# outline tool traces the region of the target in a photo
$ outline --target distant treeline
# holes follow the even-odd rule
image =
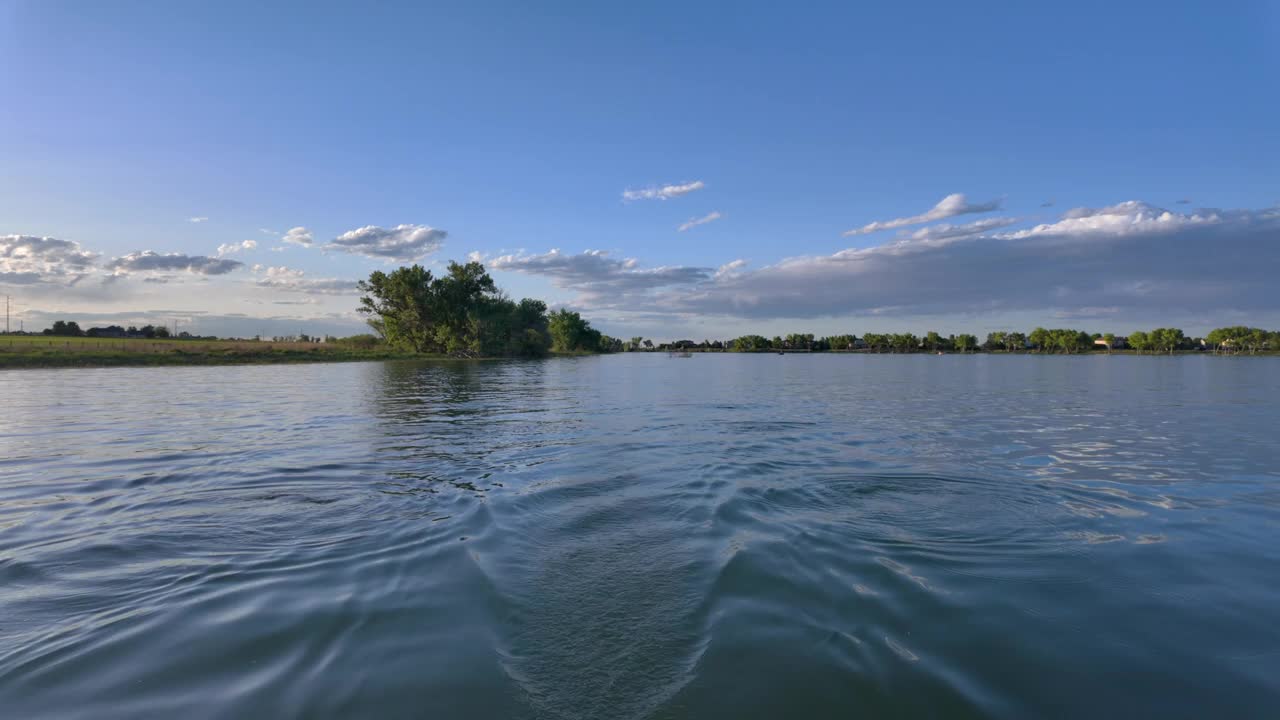
[[[358,285],[362,294],[359,311],[368,316],[368,324],[392,347],[413,352],[472,357],[539,356],[552,352],[610,352],[622,349],[622,342],[596,331],[577,313],[562,309],[548,314],[545,302],[533,299],[510,300],[494,283],[480,262],[452,263],[440,278],[418,264],[388,272],[376,271]]]
[[[683,340],[655,345],[651,341],[637,337],[624,345],[624,350],[633,351],[678,349],[738,352],[796,351],[851,351],[909,353],[926,352],[1022,352],[1071,354],[1129,349],[1141,353],[1169,353],[1193,351],[1211,351],[1217,353],[1239,353],[1280,352],[1280,331],[1268,331],[1257,328],[1238,326],[1215,329],[1203,338],[1190,337],[1178,328],[1159,328],[1121,336],[1111,333],[1089,333],[1083,330],[1037,328],[1031,332],[991,332],[983,343],[971,334],[943,335],[932,331],[920,337],[912,333],[867,333],[860,337],[850,334],[821,337],[798,333],[770,338],[759,335],[746,335],[727,341],[701,341]]]
[[[111,325],[103,327],[91,327],[86,330],[82,329],[77,322],[58,320],[53,323],[51,327],[44,329],[40,334],[47,336],[70,337],[128,338],[163,339],[171,338],[190,339],[217,339],[212,336],[202,337],[183,332],[176,335],[172,334],[168,327],[162,325],[128,326]]]
[[[216,341],[225,339],[214,335],[196,335],[186,331],[175,334],[168,328],[162,325],[128,326],[113,325],[84,329],[75,321],[54,321],[52,326],[41,331],[38,335],[57,337],[74,337],[116,339],[147,339]],[[263,341],[297,343],[345,343],[361,346],[369,346],[377,343],[377,338],[371,335],[358,335],[347,338],[338,338],[330,335],[321,337],[317,335],[300,334],[291,336],[255,337],[251,341]],[[11,335],[36,335],[37,333],[16,332]]]

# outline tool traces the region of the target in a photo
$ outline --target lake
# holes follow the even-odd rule
[[[13,718],[379,718],[1278,717],[1280,709],[1280,362],[1272,358],[1086,356],[628,355],[520,362],[421,362],[0,372],[0,715]]]

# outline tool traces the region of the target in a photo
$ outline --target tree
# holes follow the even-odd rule
[[[437,278],[421,266],[402,267],[390,273],[376,271],[358,285],[362,293],[359,311],[368,316],[368,324],[392,347],[417,352],[436,352],[466,356],[543,355],[551,345],[545,302],[529,299],[512,302],[498,288],[479,262],[461,264],[451,261],[445,274]]]
[[[1147,352],[1152,348],[1151,339],[1145,331],[1135,331],[1129,335],[1128,342],[1131,348],[1138,352]]]
[[[771,345],[770,341],[765,337],[757,335],[748,335],[734,339],[731,344],[731,350],[738,352],[752,352],[766,350],[770,349]]]
[[[958,334],[955,339],[955,348],[962,353],[967,353],[977,347],[977,337],[970,334]]]
[[[392,347],[419,352],[428,352],[436,349],[434,324],[436,304],[432,289],[433,276],[429,270],[416,264],[409,267],[402,267],[388,274],[381,271],[374,271],[367,280],[358,282],[358,288],[362,294],[358,311],[369,316],[368,324]]]
[[[836,335],[823,338],[822,343],[830,350],[850,350],[855,348],[856,337],[850,334],[848,335]]]
[[[1051,340],[1049,331],[1041,327],[1037,327],[1030,334],[1029,339],[1032,345],[1039,351],[1044,352],[1051,349],[1050,344]]]
[[[932,352],[940,351],[943,341],[942,337],[935,331],[929,331],[926,336],[925,341],[925,346]]]
[[[66,321],[58,320],[53,323],[52,327],[43,331],[43,334],[58,336],[82,336],[84,333],[76,321]]]
[[[1185,338],[1183,330],[1175,328],[1159,328],[1151,332],[1149,338],[1153,349],[1170,353],[1171,354],[1180,347]]]
[[[564,352],[587,351],[596,351],[600,346],[602,337],[599,332],[591,328],[588,322],[581,318],[579,314],[563,308],[550,314],[548,324],[553,350]]]
[[[911,333],[892,334],[892,346],[896,352],[915,352],[919,350],[920,346],[920,339]]]
[[[1008,332],[1005,336],[1006,349],[1010,352],[1025,350],[1028,339],[1026,335],[1020,332]]]
[[[1112,352],[1116,338],[1115,334],[1110,332],[1103,335],[1102,338],[1106,344],[1108,355]]]

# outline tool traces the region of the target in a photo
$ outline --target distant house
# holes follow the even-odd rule
[[[1127,338],[1116,336],[1112,344],[1108,344],[1104,338],[1095,339],[1094,343],[1094,347],[1105,347],[1109,349],[1124,349],[1128,347]]]

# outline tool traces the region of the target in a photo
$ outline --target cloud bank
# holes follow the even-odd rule
[[[651,268],[639,268],[637,260],[612,258],[606,250],[588,250],[579,254],[565,254],[555,248],[546,253],[538,255],[506,255],[490,259],[488,267],[494,270],[516,272],[547,277],[557,286],[579,291],[586,303],[598,306],[613,305],[655,289],[694,284],[709,279],[713,273],[712,269],[686,266],[667,266]]]
[[[113,259],[104,267],[118,274],[137,272],[186,272],[202,275],[222,275],[243,267],[244,263],[235,260],[202,256],[194,256],[178,253],[163,254],[152,251],[141,251]]]
[[[577,303],[584,307],[650,314],[713,316],[754,320],[833,317],[1034,312],[1056,317],[1182,315],[1228,312],[1259,313],[1280,311],[1280,294],[1275,292],[1275,268],[1280,267],[1280,209],[1173,212],[1133,200],[1108,207],[1070,209],[1057,221],[1014,231],[996,231],[1014,221],[1000,218],[962,225],[935,225],[871,248],[852,248],[826,255],[794,257],[752,271],[739,259],[712,273],[702,268],[642,268],[636,260],[614,260],[601,253],[512,256],[497,259],[491,267],[547,276],[560,286],[581,291]]]

